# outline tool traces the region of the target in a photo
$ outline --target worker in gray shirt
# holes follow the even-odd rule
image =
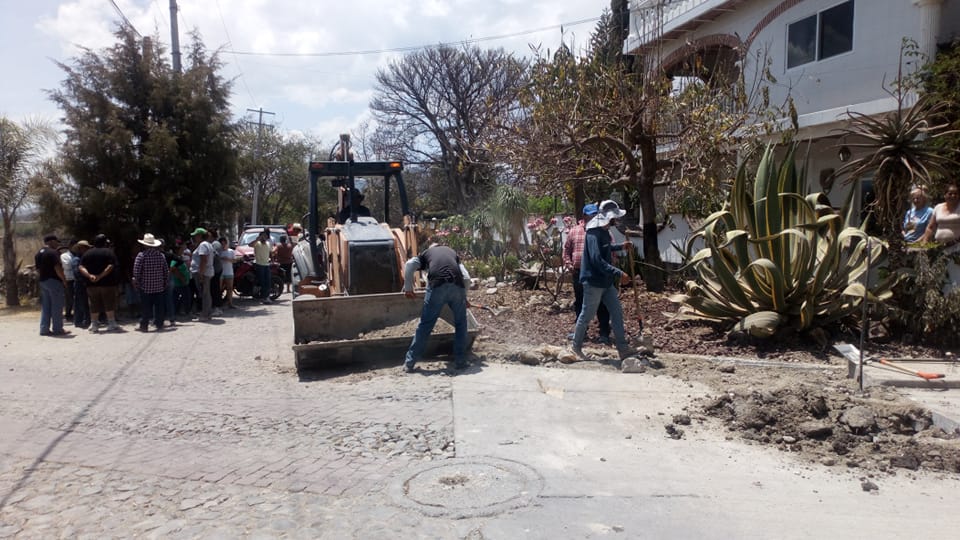
[[[404,371],[410,373],[414,371],[416,362],[421,358],[426,347],[428,339],[444,306],[449,306],[454,316],[455,337],[454,346],[455,369],[464,369],[469,365],[465,357],[468,335],[466,285],[470,280],[469,274],[454,250],[446,246],[433,244],[420,254],[405,263],[404,285],[403,290],[407,298],[416,298],[413,289],[415,271],[426,270],[428,283],[419,324],[411,344],[405,356]]]

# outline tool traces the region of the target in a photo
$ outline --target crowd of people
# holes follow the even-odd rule
[[[234,300],[234,268],[243,262],[242,257],[218,231],[196,227],[185,240],[178,239],[168,244],[148,232],[138,239],[139,250],[126,272],[117,256],[115,248],[105,234],[96,235],[92,243],[85,240],[71,241],[64,247],[54,233],[44,236],[44,245],[34,257],[39,280],[41,307],[40,336],[63,336],[71,334],[64,325],[70,321],[75,328],[88,329],[91,333],[118,331],[117,313],[121,291],[125,291],[128,304],[140,304],[139,331],[148,332],[151,325],[158,330],[188,320],[209,321],[236,307]],[[250,246],[254,251],[253,263],[259,286],[252,291],[261,303],[271,303],[271,264],[279,264],[288,293],[290,289],[294,242],[303,233],[299,224],[293,224],[277,243],[270,242],[269,230],[262,233]]]

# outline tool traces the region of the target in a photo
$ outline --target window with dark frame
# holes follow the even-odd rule
[[[820,13],[819,49],[818,60],[827,58],[851,51],[853,44],[853,28],[854,2],[852,0],[824,11]]]
[[[787,52],[788,56],[788,67],[793,67],[814,61],[816,57],[817,33],[817,15],[813,15],[792,24],[788,26],[788,48]]]
[[[795,22],[788,25],[787,38],[787,67],[791,68],[851,51],[853,46],[853,34],[854,0],[850,0]]]

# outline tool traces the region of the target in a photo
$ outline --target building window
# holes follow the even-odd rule
[[[788,25],[787,48],[787,67],[791,68],[851,51],[853,44],[853,32],[854,0],[850,0]]]

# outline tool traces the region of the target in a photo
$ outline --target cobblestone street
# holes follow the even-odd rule
[[[378,491],[388,477],[413,462],[454,456],[449,376],[402,378],[396,368],[369,377],[357,376],[300,382],[293,368],[289,340],[292,333],[288,304],[265,307],[249,307],[219,324],[185,323],[162,333],[138,334],[129,323],[121,334],[92,335],[82,331],[67,339],[43,339],[35,335],[36,321],[25,317],[4,319],[0,333],[3,376],[0,383],[0,498],[0,538],[20,534],[28,537],[129,536],[131,532],[158,537],[182,537],[289,532],[301,537],[317,537],[343,526],[331,527],[338,498],[356,498]]]
[[[336,370],[317,370],[300,378],[293,367],[290,306],[284,301],[271,306],[249,305],[214,323],[185,323],[165,332],[141,334],[128,322],[123,333],[94,335],[81,331],[68,338],[39,338],[35,313],[0,318],[0,538],[351,538],[362,539],[669,538],[948,537],[960,524],[953,506],[960,483],[954,475],[909,472],[872,479],[879,487],[868,494],[861,488],[864,472],[815,466],[783,453],[746,444],[710,422],[689,426],[683,439],[668,438],[663,423],[710,390],[703,385],[662,376],[625,374],[589,368],[569,369],[481,363],[456,376],[447,375],[439,363],[425,363],[422,373],[402,375],[399,354]],[[903,516],[936,516],[920,521]]]

